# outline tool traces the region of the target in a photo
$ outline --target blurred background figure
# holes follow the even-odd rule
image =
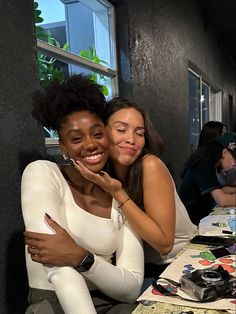
[[[227,129],[225,124],[219,121],[208,121],[208,122],[204,124],[199,136],[198,147],[200,147],[206,145],[214,140],[221,135],[227,132]]]
[[[219,181],[217,176],[217,172],[222,172],[226,174],[236,163],[236,133],[225,133],[208,144],[198,148],[189,158],[185,168],[182,174],[182,183],[179,191],[179,195],[186,208],[193,223],[198,224],[201,219],[209,214],[216,204],[220,206],[235,206],[236,200],[235,187],[226,186],[222,186]]]
[[[203,150],[204,150],[207,145],[216,139],[223,134],[227,132],[227,128],[225,124],[219,121],[208,121],[208,122],[204,124],[200,133],[198,143],[198,149]],[[216,169],[216,174],[219,181],[222,186],[226,185],[226,176],[225,172],[218,172]],[[188,167],[192,154],[185,160],[184,165],[180,175],[182,180],[186,169]]]

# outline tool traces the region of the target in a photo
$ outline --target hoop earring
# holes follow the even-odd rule
[[[62,154],[64,160],[68,160],[69,158],[67,154]]]

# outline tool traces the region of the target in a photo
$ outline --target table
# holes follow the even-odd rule
[[[140,301],[137,307],[132,313],[133,314],[147,313],[150,314],[154,313],[167,314],[178,314],[182,313],[195,314],[222,314],[227,312],[222,310],[200,308],[194,308],[189,306],[173,304],[168,302],[152,301]],[[180,260],[186,250],[206,250],[209,248],[205,245],[193,244],[189,243],[177,256],[173,262]],[[210,215],[229,215],[229,209],[216,206]],[[228,313],[236,313],[234,310],[228,310]],[[220,230],[218,235],[224,236]],[[167,271],[172,264],[167,267]],[[150,290],[150,286],[146,291]]]
[[[226,236],[230,236],[230,232],[233,236],[234,235],[236,234],[236,208],[234,207],[222,207],[216,206],[211,213],[200,221],[199,226],[199,234],[203,235]]]
[[[156,313],[161,314],[178,314],[182,313],[189,314],[226,314],[226,312],[224,311],[206,309],[202,308],[203,309],[192,308],[184,306],[180,306],[167,303],[165,303],[155,302],[154,304],[146,305],[140,303],[136,309],[131,313],[134,314],[152,314]]]

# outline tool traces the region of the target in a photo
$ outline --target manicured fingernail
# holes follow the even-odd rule
[[[75,163],[79,165],[80,165],[79,162],[71,158],[70,159],[71,162],[74,166]]]
[[[74,165],[74,163],[73,159],[69,159],[70,164],[73,165]]]
[[[100,176],[104,176],[105,172],[104,171],[100,171],[99,174]]]
[[[45,212],[45,216],[50,219],[51,219],[51,216],[46,213]]]

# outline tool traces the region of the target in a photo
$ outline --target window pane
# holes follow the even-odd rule
[[[114,51],[112,43],[112,6],[105,1],[102,2],[94,0],[70,1],[72,0],[38,0],[38,7],[41,12],[42,22],[36,24],[44,29],[43,33],[47,35],[46,36],[39,38],[61,48],[67,49],[74,54],[82,56],[94,62],[111,68],[115,68],[115,59],[113,53]]]
[[[206,78],[204,78],[199,74],[195,73],[194,71],[189,69],[189,112],[190,124],[190,144],[192,149],[194,150],[197,148],[199,135],[202,128],[204,124],[210,120],[215,120],[222,121],[222,96],[220,91],[217,92],[214,87],[211,86],[205,82]]]
[[[202,118],[201,121],[201,128],[208,120],[209,122],[209,88],[210,90],[209,85],[205,84],[207,83],[202,82],[202,88],[201,105]]]
[[[39,71],[40,75],[40,80],[41,86],[45,86],[49,84],[51,80],[56,79],[62,80],[68,76],[69,74],[73,74],[80,73],[90,76],[91,79],[102,86],[103,93],[106,98],[109,99],[112,97],[112,82],[111,78],[103,74],[101,74],[93,70],[90,70],[82,66],[66,63],[49,56],[43,53],[38,52]]]
[[[112,82],[111,78],[105,75],[100,74],[92,70],[89,70],[81,66],[77,66],[49,57],[42,53],[38,53],[40,74],[40,81],[42,86],[46,86],[52,80],[58,77],[61,81],[69,75],[69,73],[72,74],[81,73],[89,76],[92,80],[101,85],[104,96],[109,100],[112,96]],[[44,133],[46,138],[59,138],[56,132],[46,128],[44,128]],[[44,61],[46,64],[50,64],[50,66],[45,66]],[[69,71],[73,68],[73,72]],[[40,63],[44,63],[41,66]]]
[[[189,140],[191,148],[191,149],[195,149],[197,147],[199,134],[200,132],[200,110],[199,106],[200,102],[200,78],[190,71],[189,72],[189,121],[190,131],[189,136]]]
[[[59,79],[61,81],[66,77],[68,76],[69,72],[69,67],[67,63],[61,61],[56,59],[57,58],[52,57],[40,52],[38,52],[38,63],[39,67],[40,83],[42,87],[47,86],[51,81],[55,79]]]
[[[118,87],[115,57],[114,22],[114,11],[112,5],[106,0],[34,0],[35,8],[35,17],[37,41],[40,81],[42,86],[49,84],[51,80],[56,79],[62,80],[71,74],[80,73],[88,75],[101,86],[105,97],[109,99],[118,94]],[[58,136],[56,132],[44,128],[47,145],[58,145]]]

